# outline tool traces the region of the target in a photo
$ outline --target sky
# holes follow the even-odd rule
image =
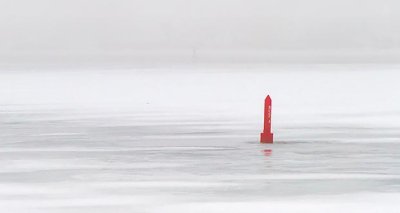
[[[0,54],[2,61],[25,60],[26,55],[67,55],[71,56],[90,55],[125,55],[144,56],[150,60],[168,56],[185,57],[202,56],[210,60],[226,57],[243,59],[256,58],[260,60],[281,60],[297,58],[301,60],[322,60],[330,58],[339,62],[350,57],[365,61],[379,59],[378,61],[396,62],[400,51],[400,2],[396,0],[0,0]]]

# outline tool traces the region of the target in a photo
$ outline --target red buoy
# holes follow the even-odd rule
[[[272,105],[272,101],[269,95],[268,95],[265,100],[264,119],[264,128],[262,133],[261,134],[260,142],[263,143],[273,143],[273,134],[271,131],[271,115]]]

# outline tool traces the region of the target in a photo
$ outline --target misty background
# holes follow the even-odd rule
[[[400,194],[400,113],[399,82],[400,54],[399,1],[367,0],[141,0],[0,0],[0,212],[13,213],[107,213],[122,212],[171,213],[220,212],[225,209],[232,213],[281,212],[321,212],[398,213]],[[260,133],[263,129],[264,99],[269,94],[273,100],[272,129],[275,144],[260,144]]]
[[[46,64],[55,66],[107,64],[119,64],[124,65],[146,63],[281,63],[398,63],[400,54],[400,2],[393,0],[336,0],[332,1],[310,0],[167,0],[34,0],[0,0],[0,66],[8,68],[17,66]]]

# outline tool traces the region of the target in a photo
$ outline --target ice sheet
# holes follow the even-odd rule
[[[202,68],[108,70],[74,70],[1,71],[0,79],[0,212],[269,212],[396,212],[400,195],[400,104],[398,80],[400,76],[395,67],[341,66],[266,66],[218,69]],[[257,143],[262,126],[263,100],[268,93],[273,99],[273,128],[276,144],[270,145]]]

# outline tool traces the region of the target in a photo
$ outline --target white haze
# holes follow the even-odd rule
[[[11,213],[88,213],[138,212],[142,213],[241,212],[293,212],[396,213],[400,198],[400,100],[399,95],[400,63],[400,1],[390,0],[112,0],[0,0],[0,213]],[[273,99],[272,130],[274,134],[274,144],[259,144],[259,135],[262,128],[264,99],[268,93]]]
[[[80,63],[84,58],[92,64],[107,61],[111,63],[137,63],[145,61],[156,62],[316,62],[355,62],[359,63],[372,62],[383,62],[387,63],[398,62],[400,44],[399,17],[398,10],[400,3],[394,0],[340,0],[330,1],[308,0],[203,0],[121,0],[117,1],[105,0],[34,0],[2,0],[0,7],[0,65],[6,66],[24,63]]]

